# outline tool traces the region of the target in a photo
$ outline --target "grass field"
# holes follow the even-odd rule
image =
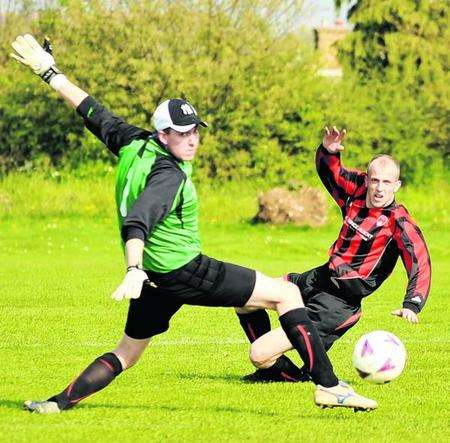
[[[156,338],[138,365],[118,378],[109,388],[91,397],[70,412],[54,416],[31,415],[20,410],[23,400],[45,398],[63,388],[95,357],[111,349],[122,333],[127,306],[113,302],[108,296],[122,279],[123,266],[109,194],[104,204],[101,192],[113,193],[108,184],[54,182],[24,179],[16,185],[6,179],[0,188],[0,203],[3,207],[0,234],[0,304],[1,320],[0,441],[82,441],[145,442],[149,441],[218,442],[331,442],[450,441],[449,402],[450,333],[448,323],[450,272],[448,217],[449,187],[445,184],[432,192],[407,190],[400,196],[422,227],[430,248],[433,264],[432,294],[418,325],[414,326],[391,316],[389,311],[400,306],[406,283],[405,273],[400,263],[389,282],[365,301],[363,320],[330,350],[337,374],[362,393],[379,401],[379,409],[372,413],[356,413],[346,410],[319,410],[312,402],[313,384],[288,384],[244,385],[239,378],[252,369],[247,358],[248,346],[232,310],[185,307],[175,317],[169,332]],[[205,253],[259,269],[271,275],[303,270],[325,262],[327,249],[336,236],[339,221],[334,211],[327,227],[315,229],[253,225],[248,221],[255,211],[255,190],[249,186],[244,194],[237,186],[219,191],[203,190],[202,235]],[[373,329],[386,329],[398,335],[405,343],[409,356],[406,370],[400,379],[388,385],[376,386],[360,380],[351,366],[351,351],[358,336]]]

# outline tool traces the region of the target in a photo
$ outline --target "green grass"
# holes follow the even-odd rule
[[[448,184],[424,192],[408,189],[399,196],[422,227],[430,248],[433,264],[432,294],[418,325],[414,326],[391,316],[390,310],[400,306],[407,281],[401,264],[382,288],[365,301],[363,318],[330,352],[339,377],[351,382],[357,390],[378,400],[380,408],[371,414],[339,410],[321,410],[312,405],[312,384],[244,385],[239,378],[252,369],[247,358],[248,346],[232,310],[185,307],[175,317],[169,332],[156,338],[138,365],[118,378],[109,388],[93,396],[69,412],[56,416],[31,415],[20,410],[22,400],[44,398],[64,388],[93,358],[111,349],[122,334],[127,305],[114,303],[108,296],[121,281],[123,265],[112,206],[110,177],[100,181],[64,180],[31,176],[2,182],[0,203],[3,207],[0,235],[0,310],[1,320],[0,441],[118,441],[122,442],[173,441],[281,442],[386,441],[450,441],[448,376],[450,334],[447,321],[449,274]],[[252,225],[248,222],[256,210],[254,186],[231,185],[220,190],[202,189],[202,235],[205,253],[259,269],[271,275],[279,275],[287,271],[301,271],[325,262],[327,249],[337,234],[339,220],[333,210],[328,226],[314,229]],[[401,378],[389,385],[375,386],[359,379],[351,366],[351,351],[359,335],[374,329],[386,329],[398,335],[405,343],[409,356],[406,370]]]

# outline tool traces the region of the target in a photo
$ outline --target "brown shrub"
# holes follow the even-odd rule
[[[310,187],[304,187],[297,191],[290,191],[280,188],[275,188],[259,196],[259,210],[255,218],[256,221],[260,221],[268,223],[279,224],[291,223],[301,226],[306,225],[314,227],[325,224],[327,219],[327,203],[323,194],[317,189]]]

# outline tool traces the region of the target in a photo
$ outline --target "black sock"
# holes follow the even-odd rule
[[[336,339],[330,339],[330,338],[329,334],[328,336],[322,337],[321,338],[324,348],[327,353],[333,344]],[[302,376],[302,380],[305,381],[311,380],[310,379],[307,365],[303,365],[300,369]]]
[[[57,402],[59,409],[63,410],[71,408],[81,400],[90,395],[104,388],[112,382],[116,376],[122,372],[122,366],[116,355],[112,353],[106,353],[92,362],[75,380],[60,393],[47,400]]]
[[[280,316],[280,322],[282,327],[293,346],[299,353],[309,372],[315,384],[319,384],[325,387],[330,387],[338,384],[338,380],[333,371],[332,365],[326,353],[318,333],[315,327],[308,317],[305,308],[297,308],[286,313]]]
[[[269,314],[264,310],[258,310],[253,312],[244,314],[237,313],[241,326],[249,340],[251,344],[257,339],[263,335],[271,330]]]
[[[283,355],[276,360],[276,363],[266,370],[271,371],[275,371],[280,374],[284,378],[289,381],[295,382],[300,381],[304,381],[304,374],[287,356]]]

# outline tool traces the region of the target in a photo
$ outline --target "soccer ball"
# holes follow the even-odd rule
[[[353,354],[353,364],[360,376],[362,378],[373,383],[387,383],[397,378],[403,371],[406,361],[406,351],[404,346],[400,339],[393,334],[382,330],[377,330],[364,335],[359,339],[355,346]]]

